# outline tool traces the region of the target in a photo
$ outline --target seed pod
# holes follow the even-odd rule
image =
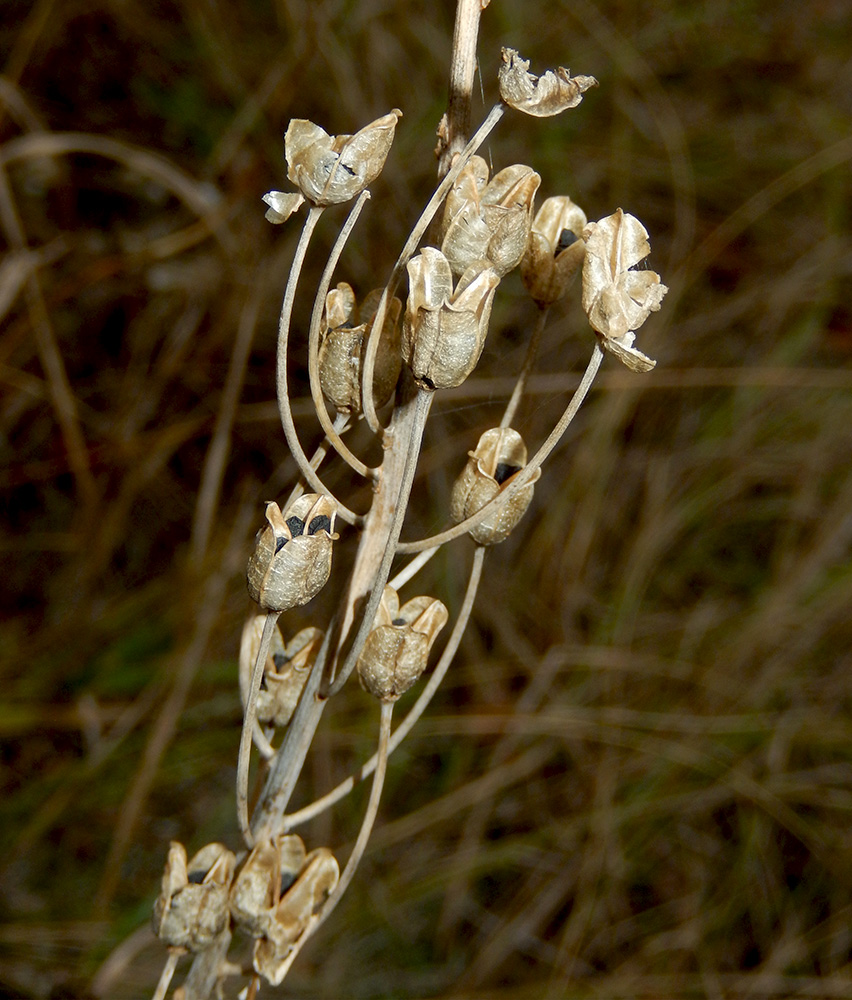
[[[336,510],[334,502],[328,495],[302,494],[283,514],[275,502],[268,503],[266,509],[267,526],[258,532],[254,551],[248,563],[247,582],[250,595],[264,610],[281,612],[308,602],[324,585],[330,574],[332,555],[332,541],[340,537],[333,533]]]
[[[585,245],[582,236],[587,220],[584,212],[567,196],[547,198],[537,213],[533,222],[528,247],[520,266],[522,281],[533,299],[542,307],[550,306],[565,294],[579,269],[585,254]]]
[[[613,215],[586,226],[584,233],[586,252],[583,268],[582,304],[603,348],[614,355],[633,371],[644,372],[652,369],[657,363],[633,347],[636,329],[647,319],[651,312],[659,310],[663,298],[668,289],[655,271],[631,269],[650,253],[647,231],[636,217],[624,213],[620,208]]]
[[[408,263],[409,291],[402,331],[402,351],[416,381],[422,388],[433,389],[447,388],[460,385],[475,368],[484,346],[494,295],[499,279],[492,267],[485,261],[474,264],[461,276],[454,292],[450,266],[443,254],[435,248],[427,247]]]
[[[529,73],[529,61],[522,59],[516,49],[502,48],[502,64],[498,74],[501,99],[512,108],[536,117],[549,117],[576,106],[581,102],[583,93],[598,83],[594,77],[588,76],[570,77],[570,70],[560,67],[557,72],[547,71],[541,78]]]
[[[228,896],[235,865],[235,856],[222,845],[217,843],[209,844],[194,855],[188,864],[185,850],[182,844],[172,841],[162,880],[161,892],[154,904],[153,929],[159,938],[174,947],[184,947],[196,953],[210,946],[228,924]]]
[[[503,169],[487,184],[488,166],[483,158],[474,155],[458,177],[447,198],[443,219],[441,248],[455,275],[460,275],[475,262],[486,259],[500,278],[518,265],[526,249],[532,222],[532,205],[541,177],[528,166],[519,164]]]
[[[253,848],[235,881],[230,894],[230,913],[241,928],[253,936],[260,937],[270,932],[281,897],[289,890],[299,876],[306,858],[305,847],[300,837],[291,834],[261,841]]]
[[[328,848],[318,848],[308,854],[292,886],[282,895],[265,935],[256,942],[253,959],[254,969],[272,985],[280,985],[287,971],[292,947],[308,927],[313,916],[318,913],[339,880],[339,865]]]
[[[392,143],[397,122],[402,115],[401,111],[395,109],[364,127],[353,135],[331,136],[317,125],[307,120],[291,120],[285,136],[285,156],[288,166],[288,179],[299,187],[303,195],[314,205],[329,205],[347,201],[355,197],[380,174]]]
[[[283,728],[289,723],[318,652],[323,638],[322,630],[309,627],[298,632],[285,646],[279,628],[275,625],[257,701],[257,719],[261,723]],[[240,649],[239,672],[240,689],[244,708],[248,692],[252,669],[256,659],[266,618],[265,613],[250,617],[244,626]]]
[[[425,596],[415,597],[400,608],[398,594],[392,587],[385,586],[374,626],[368,636],[357,665],[362,686],[370,693],[384,702],[394,702],[415,683],[426,667],[430,650],[438,634],[448,620],[448,611],[441,601]]]
[[[323,393],[338,411],[356,414],[362,410],[361,377],[365,349],[381,296],[381,289],[368,293],[359,311],[352,288],[347,283],[340,283],[327,294],[320,336],[319,361],[320,381]],[[376,407],[380,407],[389,399],[395,388],[401,367],[399,319],[402,307],[400,300],[394,297],[388,305],[377,351],[373,381],[373,394]]]
[[[496,428],[487,431],[482,435],[475,450],[469,453],[469,461],[455,483],[451,495],[451,516],[457,524],[477,512],[507,487],[517,473],[526,465],[527,453],[521,436],[512,428]],[[469,535],[480,545],[492,545],[503,541],[518,523],[531,502],[535,483],[540,476],[541,470],[537,469],[528,483],[498,506],[494,512],[470,529]]]

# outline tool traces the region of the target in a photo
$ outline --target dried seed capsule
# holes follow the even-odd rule
[[[585,254],[585,245],[582,236],[587,220],[584,212],[567,196],[549,197],[541,206],[534,219],[528,247],[520,266],[522,281],[533,299],[542,307],[550,306],[565,294],[581,265]]]
[[[541,78],[529,73],[529,61],[522,59],[516,49],[502,48],[502,64],[499,71],[499,87],[502,100],[511,107],[530,115],[538,117],[554,116],[581,103],[583,93],[591,87],[597,86],[597,80],[590,76],[570,77],[570,71],[560,67],[556,73],[548,70]]]
[[[477,262],[463,274],[454,291],[450,266],[443,254],[435,248],[427,247],[408,263],[409,291],[402,331],[402,351],[416,381],[422,388],[433,389],[448,388],[462,384],[477,364],[485,343],[492,304],[499,278],[488,262]]]
[[[482,435],[475,450],[469,453],[469,461],[454,485],[451,496],[451,516],[457,524],[473,515],[505,489],[517,473],[526,465],[527,453],[521,436],[512,428],[496,428],[487,431]],[[537,469],[528,483],[498,506],[495,512],[487,516],[470,530],[471,537],[480,545],[492,545],[503,541],[518,523],[532,500],[534,484],[540,476],[541,469]]]
[[[376,289],[368,294],[359,311],[352,288],[347,283],[339,283],[327,296],[321,329],[319,355],[320,384],[325,397],[340,411],[358,414],[362,409],[361,380],[364,352],[382,292]],[[379,408],[389,399],[395,388],[401,367],[399,319],[402,307],[400,300],[394,297],[388,305],[378,347],[374,369],[373,390],[375,405]]]
[[[528,166],[517,164],[502,170],[487,184],[488,166],[483,158],[474,155],[457,179],[447,198],[443,219],[441,248],[455,275],[461,275],[470,265],[486,259],[500,278],[518,265],[526,249],[532,222],[532,205],[541,177]]]
[[[338,537],[333,531],[336,512],[334,501],[328,496],[316,494],[303,494],[283,513],[275,502],[268,503],[266,509],[267,526],[258,532],[254,551],[248,563],[247,582],[250,595],[264,610],[281,612],[306,603],[321,589],[330,574],[332,555],[332,541]]]
[[[308,927],[312,917],[319,912],[339,880],[339,865],[328,848],[318,848],[308,853],[296,878],[289,889],[282,894],[266,934],[256,942],[253,959],[255,971],[264,976],[271,985],[280,985],[289,966],[288,960],[292,946],[302,935]]]
[[[297,879],[306,859],[305,847],[300,837],[291,834],[261,841],[253,848],[235,881],[230,894],[230,912],[239,926],[248,933],[256,937],[267,935],[271,929],[281,897],[287,892]]]
[[[631,269],[651,252],[647,232],[638,219],[618,209],[613,215],[586,226],[584,233],[586,252],[583,268],[582,304],[603,348],[614,355],[628,367],[637,372],[649,371],[657,363],[633,347],[635,331],[648,317],[650,313],[659,309],[667,289],[655,271]]]
[[[309,627],[298,632],[285,646],[277,624],[274,629],[257,703],[257,718],[260,723],[283,727],[289,723],[316,657],[323,638],[322,630]],[[241,695],[244,707],[249,687],[251,672],[255,662],[266,618],[265,614],[253,615],[244,626],[240,650],[239,673]]]
[[[446,607],[438,600],[425,596],[415,597],[400,608],[398,594],[393,588],[386,585],[377,613],[374,627],[368,636],[357,665],[362,686],[381,701],[395,701],[414,684],[426,667],[429,653],[438,634],[447,622],[448,614]]]
[[[200,951],[210,946],[228,924],[228,896],[235,865],[235,856],[222,845],[217,843],[209,844],[194,855],[188,864],[184,845],[172,841],[162,880],[161,892],[154,904],[153,927],[158,937],[170,946],[187,948],[191,951]]]
[[[397,108],[388,114],[367,125],[353,135],[331,136],[317,125],[307,120],[291,120],[285,136],[285,156],[288,166],[288,179],[299,187],[303,195],[314,205],[329,205],[347,201],[356,196],[374,180],[382,170],[393,140],[396,124],[402,113]]]

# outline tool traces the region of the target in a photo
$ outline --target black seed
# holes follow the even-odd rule
[[[498,463],[495,470],[494,478],[497,483],[502,485],[506,480],[519,471],[521,467],[507,463]]]
[[[576,242],[578,236],[568,229],[563,229],[560,233],[555,251],[555,255],[566,249]]]
[[[275,553],[280,552],[288,540],[286,537],[280,537],[276,539]]]
[[[313,535],[322,530],[330,532],[331,528],[331,519],[326,515],[319,515],[312,519],[308,527],[308,534]]]
[[[277,670],[281,670],[279,669],[288,662],[288,658],[284,652],[278,652],[272,655],[273,662]]]
[[[288,872],[282,873],[281,880],[280,896],[283,897],[296,881],[297,876],[293,873]]]
[[[407,624],[406,620],[401,618],[397,618],[392,621],[393,626],[401,626]]]
[[[295,515],[286,519],[286,523],[290,530],[291,536],[295,538],[303,533],[304,529],[304,521],[296,516]]]
[[[202,884],[207,873],[205,870],[194,870],[189,872],[188,873],[188,882],[192,884]]]

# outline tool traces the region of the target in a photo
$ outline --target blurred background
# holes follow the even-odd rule
[[[537,73],[560,64],[601,81],[577,109],[550,121],[508,115],[482,151],[496,168],[527,161],[543,175],[539,198],[568,192],[594,220],[623,207],[643,220],[669,297],[637,338],[659,366],[641,377],[607,359],[592,394],[538,482],[534,503],[512,538],[489,553],[482,590],[458,657],[436,702],[393,759],[373,843],[343,904],[302,954],[286,984],[290,994],[314,998],[846,997],[852,994],[852,462],[852,41],[848,2],[493,0],[482,19],[480,119],[494,101],[501,44],[518,48]],[[280,300],[300,222],[269,226],[260,196],[286,184],[282,136],[290,117],[311,118],[332,133],[351,132],[395,106],[404,112],[389,161],[336,274],[363,294],[381,284],[435,180],[435,129],[444,107],[455,4],[408,0],[4,0],[0,14],[0,357],[3,508],[0,743],[0,997],[149,997],[165,956],[148,923],[169,841],[238,844],[233,792],[241,713],[236,672],[239,633],[250,606],[242,573],[265,500],[286,496],[294,474],[274,404],[274,345]],[[444,527],[449,488],[482,431],[500,420],[535,314],[515,274],[501,284],[484,359],[473,378],[435,403],[404,539]],[[549,317],[537,374],[515,424],[534,450],[560,414],[593,347],[574,291]],[[378,709],[354,684],[328,710],[296,799],[301,804],[335,784],[374,749]],[[316,280],[343,214],[328,211],[309,256],[294,327],[293,396],[304,397],[304,331]],[[473,549],[465,538],[438,555],[407,593],[432,593],[458,609]],[[366,800],[364,787],[302,832],[309,847],[326,844],[344,859]],[[324,620],[356,541],[344,533],[331,586],[307,608],[285,616],[284,632]],[[365,510],[369,494],[333,462],[328,480],[350,505]],[[307,451],[320,440],[310,406],[295,402]]]

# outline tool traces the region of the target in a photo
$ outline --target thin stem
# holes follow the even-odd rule
[[[452,157],[462,149],[470,132],[471,116],[471,98],[476,67],[476,50],[480,17],[483,5],[481,0],[459,0],[456,11],[451,61],[447,112],[445,120],[447,129],[442,134],[442,146],[439,158],[438,177],[444,176],[450,168]]]
[[[399,543],[397,553],[415,553],[434,546],[440,546],[466,533],[483,520],[502,503],[525,486],[554,449],[573,419],[589,390],[599,369],[603,356],[603,350],[596,344],[581,381],[556,426],[530,461],[505,487],[502,491],[467,519],[444,531],[419,541]]]
[[[366,201],[370,196],[369,190],[364,190],[358,198],[338,236],[330,254],[321,278],[315,300],[310,324],[308,361],[310,388],[317,416],[330,443],[341,457],[356,473],[367,478],[375,478],[377,470],[368,467],[352,453],[337,433],[329,416],[321,388],[319,368],[319,346],[322,315],[332,276],[346,242]]]
[[[483,546],[476,546],[469,580],[463,603],[449,639],[435,668],[419,697],[390,739],[388,752],[392,754],[408,734],[424,712],[441,683],[456,653],[470,617],[481,578],[482,567],[486,550]],[[345,797],[359,783],[373,772],[378,761],[375,754],[357,772],[346,779],[326,795],[296,812],[284,817],[282,830],[289,831],[317,816]]]
[[[377,814],[385,777],[388,752],[388,743],[393,707],[393,702],[381,704],[380,732],[377,754],[378,762],[368,804],[357,839],[343,872],[321,910],[311,916],[307,926],[298,940],[293,944],[289,953],[278,970],[280,978],[284,978],[304,945],[331,913],[348,887],[366,848]]]
[[[374,622],[375,616],[388,578],[408,504],[419,455],[422,436],[435,393],[425,390],[418,390],[403,471],[393,515],[387,534],[383,556],[371,588],[370,595],[363,613],[359,629],[342,665],[336,673],[328,689],[327,698],[339,692],[354,669]]]
[[[505,105],[498,103],[491,110],[482,124],[436,189],[418,221],[412,230],[394,266],[390,279],[385,287],[377,309],[366,347],[362,375],[362,402],[364,416],[374,433],[380,434],[382,429],[377,417],[372,392],[373,376],[380,334],[383,327],[389,298],[394,294],[405,266],[413,254],[427,229],[460,173],[499,121],[505,110]]]
[[[317,492],[333,497],[337,505],[339,516],[349,524],[359,523],[360,517],[340,502],[322,482],[310,464],[298,438],[290,405],[287,374],[288,339],[294,301],[299,278],[311,236],[324,209],[322,206],[313,206],[310,210],[301,234],[290,270],[280,315],[277,356],[277,396],[280,417],[287,442],[305,480]]]
[[[350,884],[366,848],[377,814],[384,783],[389,752],[389,743],[394,702],[382,702],[381,707],[379,740],[376,756],[377,761],[370,796],[357,839],[338,882],[322,909],[319,923],[324,922],[334,909]]]
[[[281,746],[272,761],[260,801],[252,819],[252,831],[256,841],[263,836],[274,837],[280,830],[280,818],[284,811],[300,774],[326,701],[317,697],[322,680],[330,646],[333,629],[331,625],[327,630],[293,716],[288,726]]]
[[[151,1000],[165,1000],[168,989],[180,958],[186,952],[181,948],[169,948],[168,957],[163,969],[154,994]]]
[[[319,467],[328,452],[329,444],[328,440],[323,440],[317,448],[310,460],[311,467],[315,470]],[[341,434],[347,430],[349,424],[350,414],[341,413],[336,415],[333,426],[336,433]],[[287,508],[300,496],[304,493],[304,481],[300,479],[293,488],[289,496],[283,509]]]
[[[436,547],[421,552],[396,574],[394,578],[390,580],[388,585],[397,591],[406,583],[414,577],[420,570],[435,554],[440,549]]]
[[[499,426],[503,428],[510,428],[523,395],[529,375],[535,362],[549,307],[539,307],[533,331],[528,344],[524,362],[503,417]]]
[[[260,643],[253,667],[247,696],[239,749],[236,792],[238,821],[246,843],[249,848],[253,847],[255,842],[251,831],[248,814],[248,782],[251,746],[256,720],[258,695],[273,634],[280,612],[270,611],[266,617]]]
[[[357,609],[368,603],[368,595],[378,595],[372,610],[366,609],[354,659],[348,659],[345,669],[351,673],[373,621],[392,559],[410,489],[401,494],[401,485],[413,475],[431,397],[424,399],[404,371],[393,419],[393,427],[386,436],[386,452],[374,500],[364,526],[346,595],[325,634],[324,639],[280,749],[272,762],[260,800],[252,820],[254,836],[273,836],[280,831],[281,820],[299,776],[328,698],[328,683],[333,674],[334,662],[349,634]],[[328,661],[333,637],[335,642],[333,658]]]

